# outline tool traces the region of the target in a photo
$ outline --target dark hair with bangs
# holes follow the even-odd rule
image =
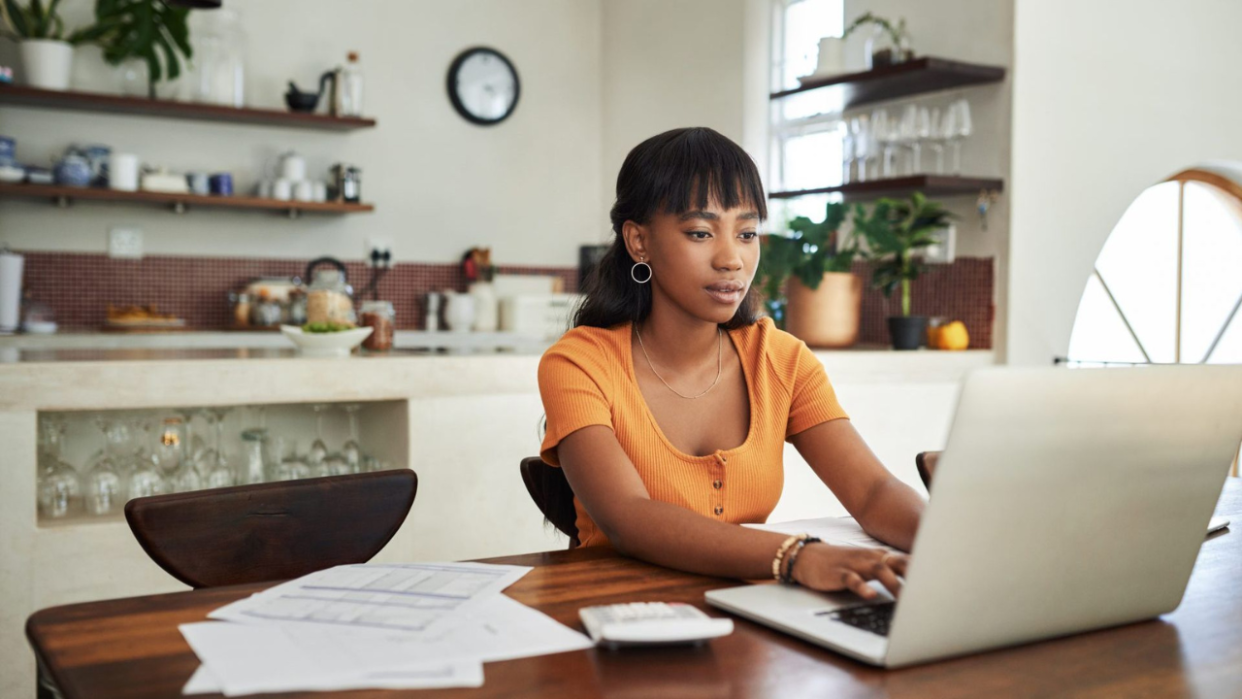
[[[658,213],[682,214],[692,208],[705,209],[712,198],[727,210],[745,204],[753,206],[763,220],[767,218],[766,199],[757,168],[748,154],[734,142],[710,128],[695,127],[671,130],[648,139],[631,150],[620,169],[616,186],[616,200],[610,214],[615,237],[610,247],[583,284],[584,300],[575,313],[573,325],[607,328],[627,321],[642,322],[651,312],[652,296],[650,284],[636,284],[631,277],[633,262],[627,250],[622,232],[626,220],[645,225]],[[734,316],[720,327],[731,329],[755,323],[759,305],[753,287],[743,300]]]

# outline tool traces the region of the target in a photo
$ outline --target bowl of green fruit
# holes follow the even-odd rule
[[[348,357],[373,331],[373,327],[359,327],[349,324],[326,322],[315,322],[299,326],[281,325],[282,334],[296,344],[302,356],[315,357]]]

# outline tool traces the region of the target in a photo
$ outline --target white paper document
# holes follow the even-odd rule
[[[895,552],[900,551],[877,540],[866,533],[853,517],[828,517],[824,518],[809,519],[778,523],[748,524],[744,526],[791,535],[805,533],[821,539],[826,543],[837,545],[879,548]]]
[[[425,564],[372,564],[340,566],[311,574],[267,590],[214,611],[208,616],[213,619],[243,623],[281,623],[298,622],[364,628],[375,628],[419,632],[430,629],[454,612],[464,610],[481,599],[496,595],[530,571],[528,567],[462,563],[429,563]]]
[[[281,585],[215,611],[209,617],[244,623],[204,622],[180,626],[182,633],[203,664],[182,690],[185,695],[220,691],[229,696],[260,692],[379,688],[471,687],[483,684],[482,663],[591,648],[593,644],[587,637],[499,592],[530,569],[482,564],[413,564],[409,565],[342,566]]]

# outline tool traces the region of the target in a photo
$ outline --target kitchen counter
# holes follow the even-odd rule
[[[267,331],[182,331],[110,332],[72,331],[50,334],[19,334],[0,336],[0,352],[16,350],[117,349],[292,349],[292,343],[277,330]],[[553,342],[545,338],[508,332],[479,332],[461,333],[414,330],[395,330],[393,348],[456,351],[510,351],[540,354]]]

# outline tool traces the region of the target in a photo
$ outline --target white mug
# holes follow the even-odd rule
[[[113,153],[110,158],[109,165],[109,187],[116,190],[129,191],[137,191],[139,187],[139,160],[137,155],[128,153]]]
[[[312,182],[305,180],[295,182],[293,193],[293,198],[298,201],[305,202],[311,202],[314,198],[314,188]]]
[[[287,179],[281,178],[273,182],[272,191],[272,198],[279,200],[286,201],[292,199],[293,189],[293,182]]]
[[[313,184],[313,201],[322,203],[327,201],[327,186],[325,182],[321,181],[315,181]]]
[[[296,182],[306,179],[306,163],[304,158],[291,151],[281,156],[281,178]]]
[[[444,316],[449,330],[455,332],[469,332],[472,328],[475,313],[474,298],[469,294],[446,291],[442,294],[445,301]]]

